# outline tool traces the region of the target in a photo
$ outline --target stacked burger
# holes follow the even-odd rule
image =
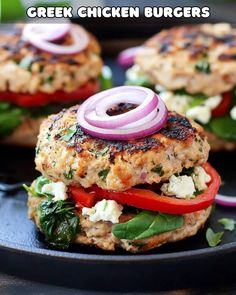
[[[143,85],[154,88],[160,93],[160,95],[170,109],[185,115],[193,119],[202,125],[207,131],[212,150],[233,150],[236,146],[236,98],[235,94],[236,76],[236,30],[228,24],[221,23],[219,24],[207,24],[177,27],[167,30],[162,31],[147,41],[141,49],[137,53],[134,66],[128,70],[127,75],[129,84],[136,85]]]
[[[65,106],[71,105],[76,102],[82,101],[97,91],[99,87],[98,82],[98,76],[101,74],[102,62],[100,55],[100,47],[96,40],[93,36],[80,26],[68,23],[52,24],[35,24],[17,25],[8,32],[1,32],[0,39],[0,132],[1,142],[9,143],[27,146],[35,146],[40,123],[49,114],[57,112]]]
[[[168,242],[175,242],[196,234],[204,225],[211,212],[211,207],[220,185],[220,177],[207,161],[209,150],[206,134],[201,126],[184,116],[168,110],[160,97],[150,89],[136,86],[122,86],[93,95],[80,106],[75,106],[48,117],[41,126],[36,151],[36,168],[42,175],[35,180],[30,187],[24,186],[29,194],[28,204],[29,216],[43,233],[47,241],[55,247],[66,249],[73,243],[92,245],[105,250],[114,250],[119,247],[134,253],[146,251]]]

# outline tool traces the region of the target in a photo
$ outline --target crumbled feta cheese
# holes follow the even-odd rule
[[[198,121],[203,124],[207,124],[210,120],[211,118],[211,112],[210,108],[204,105],[199,105],[201,106],[198,106],[191,108],[186,112],[186,116]]]
[[[208,187],[207,186],[206,184],[211,180],[210,174],[209,176],[204,169],[200,166],[196,166],[198,167],[194,167],[194,173],[193,171],[192,176],[196,189],[200,191],[204,190]]]
[[[235,106],[231,109],[230,114],[232,119],[235,120],[236,120],[236,106]]]
[[[140,76],[140,69],[139,65],[134,65],[126,71],[126,76],[128,80],[132,81],[137,80]]]
[[[175,196],[178,198],[183,198],[192,197],[196,191],[195,188],[193,180],[191,176],[185,176],[187,175],[182,176],[178,176],[172,175],[170,178],[169,183],[166,183],[162,185],[161,190],[164,194],[172,196],[174,195]]]
[[[117,223],[119,222],[119,218],[122,213],[122,209],[124,208],[115,201],[111,200],[106,200],[104,199],[96,204],[94,207],[90,208],[83,207],[82,211],[82,215],[87,215],[89,216],[89,220],[93,222],[104,221],[109,221],[113,223]]]
[[[221,102],[222,100],[222,96],[218,95],[217,96],[213,96],[208,98],[208,99],[205,100],[203,104],[208,107],[212,110],[216,108]]]
[[[174,111],[175,111],[181,114],[185,114],[188,108],[189,104],[190,100],[191,102],[191,97],[187,95],[176,95],[172,92],[169,91],[165,91],[160,93],[160,96],[167,106],[168,109]]]
[[[67,193],[67,189],[66,185],[62,182],[50,182],[52,183],[45,184],[42,188],[42,193],[44,193],[49,194],[54,196],[53,201],[66,200],[68,197]]]

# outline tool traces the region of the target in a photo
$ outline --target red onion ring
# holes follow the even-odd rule
[[[117,60],[120,65],[125,67],[129,67],[133,65],[134,64],[134,60],[137,53],[143,49],[143,46],[138,46],[134,47],[128,48],[122,51],[118,56]]]
[[[52,43],[48,41],[41,39],[36,35],[32,34],[32,33],[28,35],[28,40],[26,40],[34,46],[40,49],[51,53],[58,54],[75,54],[79,52],[80,52],[86,48],[89,42],[89,38],[87,33],[81,26],[77,25],[72,25],[71,28],[70,33],[74,42],[72,45],[65,46]]]
[[[109,96],[109,101],[107,98],[106,93],[102,92],[93,96],[89,101],[85,102],[85,107],[88,109],[85,115],[87,122],[94,126],[103,128],[110,129],[121,127],[134,122],[143,118],[149,114],[153,109],[157,108],[158,102],[158,98],[156,94],[151,90],[143,87],[135,86],[121,86],[118,93],[116,88],[108,90]],[[116,105],[125,101],[127,103],[138,104],[138,107],[126,113],[119,115],[115,116],[111,116],[107,115],[107,110]],[[154,118],[155,114],[151,117]]]
[[[45,23],[40,24],[38,23],[27,24],[25,25],[23,30],[22,35],[23,40],[27,41],[30,40],[30,37],[32,34],[37,36],[39,38],[46,41],[55,41],[60,39],[64,37],[70,30],[71,25],[68,21],[68,23],[64,23],[58,24],[53,23],[49,24]]]
[[[151,90],[147,89],[143,87],[135,86],[122,86],[116,88],[110,89],[102,92],[91,97],[80,106],[77,113],[77,121],[83,131],[95,137],[106,139],[115,140],[125,140],[138,139],[153,134],[161,129],[166,122],[168,113],[165,105],[163,101]],[[123,93],[128,93],[130,97],[124,97],[122,102],[131,101],[131,95],[136,97],[137,93],[137,89],[142,91],[146,93],[150,102],[155,96],[156,103],[151,106],[153,107],[149,109],[149,114],[146,110],[142,108],[142,114],[144,115],[137,120],[137,116],[132,111],[125,113],[126,117],[128,118],[126,122],[132,122],[132,124],[121,125],[116,118],[122,115],[112,116],[110,118],[117,120],[117,126],[112,129],[110,128],[102,128],[95,126],[89,122],[88,122],[86,114],[92,110],[96,108],[97,103],[101,100],[106,100],[110,102],[116,93],[122,94]],[[105,110],[104,108],[99,114],[104,114]],[[149,120],[145,121],[147,116],[149,116]],[[149,106],[146,99],[145,103]],[[105,118],[109,117],[107,114]],[[119,102],[120,100],[120,94],[119,97]],[[134,90],[132,93],[132,89]],[[132,117],[131,119],[128,117]]]
[[[217,194],[215,200],[216,203],[223,206],[234,207],[236,207],[236,197],[223,195],[219,194]]]

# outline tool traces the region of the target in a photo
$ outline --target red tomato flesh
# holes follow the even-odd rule
[[[206,208],[210,206],[214,201],[214,199],[219,189],[221,180],[219,175],[213,167],[209,163],[205,163],[203,167],[207,173],[211,176],[211,180],[208,184],[207,188],[204,192],[192,199],[186,200],[174,198],[175,197],[162,196],[152,191],[144,189],[140,189],[132,188],[122,192],[119,192],[104,190],[98,187],[93,187],[93,198],[95,196],[96,202],[103,199],[114,200],[121,204],[125,205],[129,205],[138,208],[147,210],[156,211],[173,214],[182,214],[189,213],[201,210]],[[73,195],[73,198],[77,202],[81,203],[79,194],[75,199]],[[89,192],[88,195],[92,195]]]
[[[0,101],[7,101],[22,107],[34,107],[46,105],[50,103],[63,103],[77,102],[81,100],[84,100],[92,95],[98,91],[99,85],[98,81],[91,81],[84,85],[78,89],[72,92],[66,92],[60,90],[50,94],[41,92],[35,93],[37,94],[32,94],[16,93],[8,91],[0,93]]]

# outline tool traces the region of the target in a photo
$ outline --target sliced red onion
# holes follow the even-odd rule
[[[28,41],[31,39],[31,35],[37,36],[39,38],[46,41],[54,41],[58,40],[62,38],[68,33],[69,33],[71,25],[68,21],[67,23],[62,23],[58,24],[52,23],[51,24],[45,23],[40,23],[42,24],[37,23],[27,24],[25,25],[23,30],[22,35],[23,40]]]
[[[145,93],[146,88],[142,87],[132,86],[123,86],[104,91],[91,97],[86,101],[82,104],[78,110],[77,116],[77,120],[82,130],[91,135],[95,137],[106,139],[115,140],[128,140],[142,138],[149,135],[153,134],[161,129],[166,122],[168,113],[166,107],[164,103],[153,91],[149,90],[146,93],[147,97],[149,94],[151,98],[156,97],[156,103],[152,105],[148,112],[142,108],[142,118],[140,115],[137,120],[137,115],[131,111],[124,114],[128,117],[133,117],[127,121],[132,123],[132,127],[128,126],[128,124],[120,126],[121,125],[116,118],[120,116],[120,115],[110,117],[117,120],[117,125],[112,128],[101,128],[96,126],[88,121],[88,116],[86,116],[87,112],[91,113],[92,110],[96,109],[97,103],[101,100],[106,100],[110,102],[116,93],[128,93],[129,97],[127,96],[123,96],[123,102],[131,101],[131,95],[135,97],[137,94],[137,88],[140,90],[141,87]],[[150,120],[146,121],[140,121],[146,118],[148,115]],[[98,114],[105,114],[105,108]],[[107,114],[103,117],[105,118],[109,117]],[[152,115],[150,118],[150,113]]]
[[[94,95],[91,99],[91,101],[85,102],[85,108],[87,104],[87,111],[85,114],[86,120],[92,125],[103,128],[111,129],[121,127],[134,122],[148,116],[153,109],[157,108],[158,102],[158,96],[151,90],[143,87],[135,86],[123,86],[109,90],[109,101],[105,95],[102,93]],[[110,108],[123,102],[135,104],[139,106],[132,110],[126,113],[120,115],[114,116],[110,116],[106,113]],[[155,115],[151,117],[155,117]]]
[[[72,25],[71,28],[70,33],[73,41],[73,45],[60,45],[49,42],[40,38],[35,34],[32,34],[32,33],[28,35],[28,42],[32,44],[34,46],[40,49],[51,53],[58,54],[74,54],[79,52],[85,49],[89,43],[89,39],[88,35],[84,29],[80,26],[76,25]]]
[[[143,46],[136,46],[138,47],[134,47],[128,48],[122,51],[118,56],[118,62],[121,66],[128,67],[132,66],[134,64],[134,60],[137,53],[143,49]]]
[[[234,207],[236,207],[236,197],[223,195],[219,194],[217,194],[215,200],[216,203],[223,206]]]

